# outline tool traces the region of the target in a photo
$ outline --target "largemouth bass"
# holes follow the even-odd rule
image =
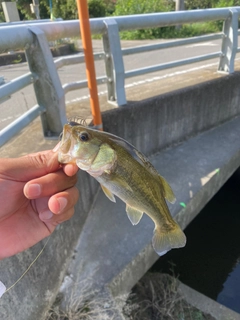
[[[177,248],[185,246],[186,238],[179,226],[172,218],[165,200],[166,199],[170,202],[175,202],[175,197],[171,188],[165,179],[159,175],[157,171],[144,155],[128,142],[121,138],[106,132],[99,131],[78,124],[72,121],[64,126],[62,137],[59,148],[58,159],[60,163],[76,163],[80,169],[86,171],[100,183],[103,191],[108,198],[115,203],[115,195],[126,203],[126,211],[129,218],[133,225],[138,224],[144,212],[155,222],[155,227],[152,242],[153,247],[158,254],[162,255],[173,248]]]

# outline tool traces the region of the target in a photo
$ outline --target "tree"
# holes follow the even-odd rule
[[[32,0],[18,0],[17,3],[17,7],[19,11],[21,20],[29,20],[36,19],[36,18],[35,14],[31,12],[30,4],[32,4]],[[46,19],[50,17],[49,5],[47,1],[48,0],[41,0],[39,1],[39,5],[40,15],[41,19]]]
[[[185,6],[187,10],[198,9],[202,9],[211,8],[215,7],[218,0],[188,0],[186,1],[185,2]]]
[[[175,10],[175,4],[173,1],[157,0],[118,0],[116,4],[114,15],[129,15],[147,13],[162,12],[171,11]],[[131,39],[147,39],[164,38],[168,33],[169,35],[169,30],[174,31],[174,26],[170,26],[172,27],[158,28],[144,29],[136,30],[129,32],[125,32],[121,33],[122,38]]]
[[[64,20],[78,19],[78,14],[76,0],[53,0],[53,16],[56,18],[61,18]]]
[[[104,17],[106,14],[106,5],[100,0],[89,0],[88,2],[89,14],[90,18],[99,17]]]

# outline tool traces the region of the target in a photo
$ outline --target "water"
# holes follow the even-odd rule
[[[240,313],[240,172],[234,174],[194,220],[185,230],[187,238],[187,244],[185,248],[171,251],[157,261],[151,271],[159,271],[172,274],[179,277],[182,282],[200,292],[226,306],[239,313]]]

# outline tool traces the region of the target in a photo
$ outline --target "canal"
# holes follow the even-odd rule
[[[176,276],[185,284],[239,313],[240,313],[240,170],[233,175],[211,200],[194,220],[189,225],[185,230],[187,238],[187,244],[185,248],[171,251],[157,261],[150,271],[158,271]]]

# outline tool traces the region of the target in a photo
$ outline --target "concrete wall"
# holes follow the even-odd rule
[[[158,152],[162,149],[177,144],[191,136],[212,128],[240,114],[240,92],[239,88],[240,78],[240,73],[236,72],[235,74],[205,83],[136,103],[132,103],[122,108],[103,113],[104,129],[127,139],[143,152],[148,155]],[[0,301],[0,319],[23,320],[41,319],[45,311],[53,302],[65,273],[68,261],[74,253],[73,251],[79,236],[88,212],[94,200],[98,187],[97,183],[84,172],[80,172],[78,186],[81,196],[80,200],[76,208],[76,214],[72,220],[60,226],[52,236],[43,254],[28,273],[10,292],[5,294]],[[0,279],[8,287],[18,279],[42,248],[43,243],[14,257],[0,261]],[[23,132],[22,137],[27,145],[27,139],[33,138]]]
[[[109,131],[130,141],[140,150],[146,154],[153,154],[164,148],[171,146],[199,133],[212,128],[240,114],[240,92],[239,88],[240,72],[235,72],[234,74],[221,78],[183,89],[172,92],[136,103],[132,103],[125,107],[110,111],[103,115],[104,123],[104,130]]]

